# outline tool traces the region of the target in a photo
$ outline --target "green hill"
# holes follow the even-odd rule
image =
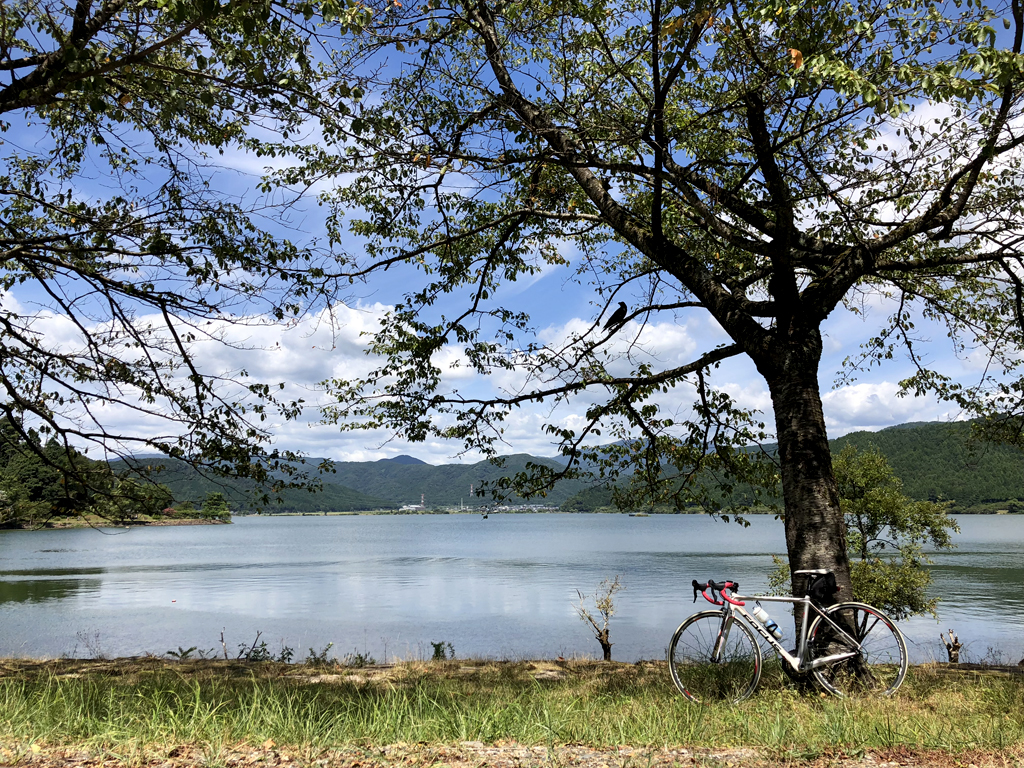
[[[257,507],[253,495],[254,484],[250,481],[230,480],[204,476],[186,463],[166,458],[152,459],[152,465],[160,467],[152,476],[153,480],[166,486],[170,489],[176,503],[190,502],[198,508],[209,493],[216,492],[223,493],[232,511],[250,511]],[[264,508],[267,512],[341,512],[386,509],[397,509],[398,505],[328,481],[330,476],[325,474],[322,491],[316,493],[288,488],[276,495],[282,500],[269,502]],[[308,464],[312,475],[318,462],[314,461]],[[116,472],[121,463],[116,462],[112,464]]]
[[[556,468],[561,466],[557,460],[533,457],[526,454],[516,454],[505,457],[505,467],[499,468],[487,461],[470,464],[431,465],[424,463],[412,463],[405,457],[368,462],[335,462],[335,474],[323,476],[325,483],[334,482],[363,493],[399,504],[419,504],[422,496],[428,508],[434,505],[455,505],[461,502],[477,505],[488,503],[491,497],[480,497],[478,493],[483,483],[494,483],[499,479],[525,469],[527,461]],[[526,500],[516,497],[508,499],[509,503],[519,504],[524,503],[559,505],[586,487],[584,483],[574,480],[560,481],[546,496]],[[470,496],[471,485],[476,496]]]
[[[1024,499],[1024,452],[1014,447],[970,440],[970,423],[955,422],[951,423],[921,423],[887,428],[875,433],[865,432],[851,433],[832,442],[835,451],[850,443],[861,450],[872,445],[887,457],[897,476],[903,481],[905,494],[917,500],[954,500],[958,509],[967,509],[982,504]]]
[[[855,432],[831,442],[834,453],[848,443],[863,449],[873,445],[885,455],[904,484],[904,492],[912,498],[924,500],[946,499],[956,501],[956,512],[976,511],[1024,498],[1024,452],[1010,447],[971,441],[969,423],[918,423],[897,425],[877,432]],[[370,462],[335,462],[335,472],[322,475],[323,491],[315,494],[293,490],[283,491],[282,501],[269,504],[267,510],[304,512],[396,509],[402,505],[420,504],[421,495],[427,507],[490,504],[490,497],[478,495],[482,485],[524,469],[527,461],[559,467],[559,460],[518,454],[507,457],[504,469],[488,463],[430,465],[410,455]],[[203,477],[183,463],[154,459],[167,468],[154,478],[170,488],[177,502],[188,500],[198,505],[209,492],[223,492],[234,510],[252,509],[251,484],[231,483]],[[610,505],[610,491],[582,481],[568,480],[559,482],[547,496],[526,500],[511,497],[509,503],[540,503],[561,507],[567,511],[588,511]],[[742,503],[750,492],[738,487],[734,495],[735,503]],[[313,459],[307,464],[313,472],[320,461]],[[470,496],[471,485],[477,496]]]
[[[971,440],[971,425],[966,422],[913,422],[894,426],[875,432],[855,432],[829,442],[834,454],[850,443],[862,450],[872,446],[885,456],[902,482],[904,493],[915,500],[950,500],[955,502],[954,512],[988,511],[999,507],[1024,510],[1024,505],[1010,503],[1024,499],[1024,451],[1013,447]],[[611,504],[611,489],[590,489],[575,496],[562,505],[566,511],[589,511]],[[733,496],[736,504],[751,500],[749,490],[739,486]]]
[[[427,507],[460,505],[477,506],[491,503],[490,495],[479,495],[482,485],[524,470],[528,461],[559,468],[559,461],[520,454],[506,457],[505,468],[499,468],[487,461],[470,464],[431,465],[413,457],[403,456],[371,462],[334,462],[335,471],[319,475],[324,490],[314,493],[289,489],[278,494],[282,500],[264,505],[267,512],[357,511],[389,509],[396,510],[403,505],[419,504],[422,496]],[[224,493],[233,511],[254,510],[253,483],[205,477],[183,462],[153,457],[151,464],[162,468],[152,476],[154,480],[169,487],[177,504],[188,500],[198,507],[209,492]],[[513,504],[541,504],[557,506],[587,486],[582,481],[561,481],[547,496],[527,500],[513,496],[506,501]],[[311,458],[306,465],[312,474],[321,460]],[[475,497],[469,492],[472,485]]]

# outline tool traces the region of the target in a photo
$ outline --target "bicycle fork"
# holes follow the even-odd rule
[[[721,661],[722,653],[728,638],[733,623],[736,619],[733,613],[729,611],[723,613],[723,617],[711,656],[711,662],[716,664]]]

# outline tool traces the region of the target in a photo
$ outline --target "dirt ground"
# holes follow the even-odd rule
[[[570,745],[549,747],[465,742],[455,745],[396,744],[383,747],[322,750],[280,750],[270,741],[256,746],[242,745],[214,753],[201,747],[180,744],[163,751],[139,754],[59,748],[41,748],[35,745],[0,746],[0,768],[184,768],[192,766],[219,768],[455,768],[702,768],[1017,768],[1024,766],[1024,754],[976,752],[952,756],[946,753],[901,751],[871,752],[859,755],[834,754],[809,758],[798,755],[766,756],[752,749],[698,750],[618,747],[599,749]]]

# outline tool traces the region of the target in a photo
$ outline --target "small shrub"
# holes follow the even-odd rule
[[[318,654],[311,646],[309,653],[305,661],[306,664],[316,667],[324,667],[329,666],[333,663],[333,659],[328,658],[328,654],[333,646],[333,642],[329,642]]]
[[[185,661],[192,657],[192,656],[197,650],[196,645],[184,650],[180,645],[177,650],[178,651],[170,650],[166,651],[166,655],[176,659],[179,661]]]
[[[238,644],[239,652],[236,658],[250,662],[262,662],[275,661],[285,663],[291,663],[294,657],[294,650],[282,643],[282,648],[280,652],[276,657],[272,654],[265,641],[260,641],[260,637],[263,632],[258,631],[255,639],[251,647],[244,644]]]
[[[238,644],[239,652],[237,658],[249,662],[262,662],[274,660],[265,641],[261,641],[257,645],[256,641],[251,647],[244,643]]]
[[[455,659],[455,651],[452,643],[444,641],[438,642],[430,641],[433,648],[432,661],[442,661]]]
[[[378,661],[366,652],[360,652],[354,649],[351,654],[346,654],[342,659],[340,663],[344,666],[358,668],[375,665]]]

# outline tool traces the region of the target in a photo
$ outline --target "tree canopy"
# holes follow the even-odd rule
[[[112,520],[125,521],[134,519],[140,514],[161,516],[172,501],[172,494],[166,486],[151,483],[141,484],[132,478],[117,476],[106,462],[92,460],[73,450],[69,451],[54,438],[44,442],[33,428],[12,424],[6,416],[0,419],[0,527],[36,526],[45,524],[53,518],[90,513]]]
[[[363,4],[369,21],[349,35],[334,63],[374,98],[352,101],[350,118],[326,128],[324,146],[281,179],[291,184],[334,175],[345,180],[323,198],[334,243],[359,237],[345,272],[372,282],[385,269],[410,265],[423,271],[420,284],[395,304],[369,347],[385,361],[366,378],[328,382],[337,401],[326,414],[345,429],[386,428],[413,440],[455,438],[470,447],[492,452],[519,405],[578,398],[589,405],[583,424],[548,423],[573,473],[595,467],[615,481],[621,473],[656,501],[695,494],[689,479],[704,470],[770,483],[776,468],[737,448],[775,433],[791,568],[831,568],[848,589],[850,564],[819,392],[823,324],[837,310],[857,312],[870,296],[892,311],[886,323],[849,360],[846,376],[905,351],[917,371],[902,384],[910,393],[934,392],[973,408],[1013,406],[1022,388],[1005,375],[1019,365],[1022,327],[1021,170],[1024,12],[1019,2],[860,1],[835,4],[645,0],[430,0],[414,3],[374,0]],[[591,325],[554,341],[540,333],[545,321],[517,308],[508,284],[556,267],[597,299]],[[624,334],[637,343],[645,323],[705,316],[730,338],[667,366],[635,344],[625,354],[614,343]],[[988,375],[969,387],[931,366],[913,325],[922,318],[946,328],[956,349],[990,355]],[[713,383],[716,364],[736,355],[750,359],[770,391],[775,423],[767,428]],[[461,392],[443,375],[453,347],[459,366],[513,382],[496,398]],[[692,414],[664,411],[667,393],[686,382],[695,392]],[[630,306],[625,325],[605,330],[601,320],[623,298]],[[517,487],[541,490],[552,474],[537,467],[533,477],[518,476]]]
[[[232,326],[280,322],[328,302],[334,288],[310,250],[289,241],[280,209],[248,189],[231,187],[221,155],[234,152],[264,153],[264,140],[293,136],[313,111],[328,112],[316,90],[311,48],[313,6],[303,0],[103,0],[46,0],[0,4],[0,387],[0,410],[12,430],[37,429],[46,445],[61,445],[66,455],[93,448],[93,455],[126,457],[153,450],[209,468],[264,480],[272,469],[288,470],[271,447],[267,424],[296,417],[302,403],[278,397],[279,383],[252,381],[243,369],[203,369],[197,347],[240,344]],[[136,423],[128,428],[111,427],[128,413]],[[36,445],[23,430],[22,444]]]

